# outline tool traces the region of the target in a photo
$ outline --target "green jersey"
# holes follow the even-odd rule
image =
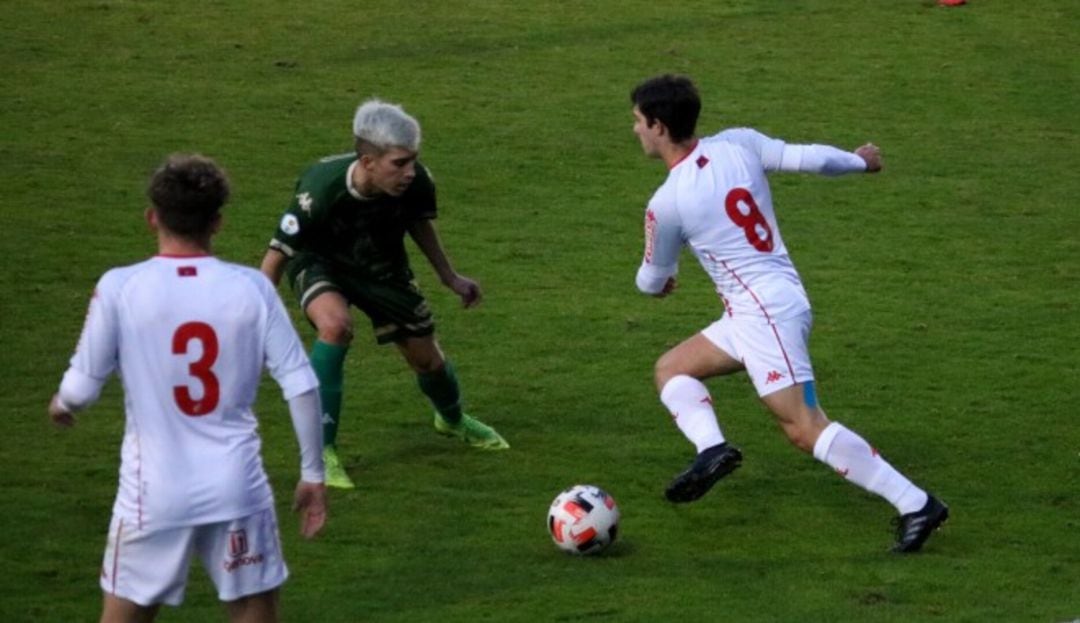
[[[353,278],[379,280],[410,280],[412,276],[404,244],[404,237],[411,225],[417,221],[436,218],[435,186],[427,169],[417,161],[415,179],[401,196],[381,195],[369,198],[359,195],[350,182],[353,167],[358,165],[356,154],[344,154],[323,159],[306,170],[298,180],[293,201],[281,220],[270,245],[292,259],[313,256],[335,272]],[[307,262],[290,260],[288,267],[290,278]]]

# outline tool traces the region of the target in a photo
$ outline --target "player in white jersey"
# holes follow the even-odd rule
[[[701,104],[696,87],[684,76],[663,75],[645,81],[632,91],[634,130],[646,155],[663,160],[669,168],[668,178],[650,200],[645,215],[646,248],[636,282],[641,291],[661,298],[675,290],[679,253],[688,245],[713,281],[726,309],[719,320],[662,355],[655,365],[655,385],[681,432],[695,445],[698,453],[693,463],[667,486],[666,497],[676,503],[695,501],[740,464],[743,455],[722,434],[704,379],[746,370],[759,395],[794,445],[835,469],[849,481],[888,500],[899,512],[896,552],[917,551],[933,531],[948,518],[948,507],[915,485],[883,459],[863,438],[826,416],[817,401],[808,345],[811,324],[810,303],[780,234],[765,173],[779,171],[811,172],[830,175],[881,170],[880,150],[870,143],[850,152],[823,145],[793,145],[749,129],[733,129],[699,140],[694,133]]]
[[[212,579],[232,621],[277,621],[277,589],[286,579],[271,490],[261,460],[257,422],[252,409],[264,365],[287,399],[300,448],[301,476],[295,491],[294,508],[301,513],[301,533],[309,538],[319,533],[325,520],[326,506],[317,382],[297,334],[272,284],[258,270],[220,261],[211,255],[211,237],[218,231],[229,190],[226,176],[212,161],[201,156],[173,155],[154,173],[147,191],[152,204],[145,216],[157,234],[159,254],[147,261],[107,271],[97,284],[76,352],[48,409],[53,422],[66,427],[75,424],[73,414],[96,401],[107,378],[115,372],[121,377],[125,396],[126,424],[122,447],[119,485],[100,580],[104,595],[102,621],[152,621],[161,605],[182,603],[191,556],[198,556]]]

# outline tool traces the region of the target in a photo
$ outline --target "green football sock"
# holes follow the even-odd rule
[[[324,446],[335,446],[342,401],[343,370],[345,356],[349,347],[326,343],[320,340],[316,340],[311,350],[310,359],[313,368],[319,381],[319,392],[323,412],[322,417]]]
[[[417,375],[419,386],[445,421],[451,424],[456,424],[461,420],[462,414],[459,384],[453,367],[450,362],[446,361],[442,369],[429,373],[421,373]]]

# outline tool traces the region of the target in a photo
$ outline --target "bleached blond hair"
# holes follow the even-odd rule
[[[421,139],[421,130],[418,121],[398,105],[373,98],[362,103],[355,112],[353,123],[353,133],[358,142],[365,142],[381,153],[393,147],[399,147],[418,152]]]

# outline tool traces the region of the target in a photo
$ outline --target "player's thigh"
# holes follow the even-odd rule
[[[345,345],[351,342],[353,334],[352,322],[348,300],[338,291],[328,290],[319,294],[312,299],[304,310],[309,320],[315,327],[321,340],[332,344]]]
[[[400,343],[411,338],[428,338],[434,334],[435,327],[434,320],[429,304],[414,281],[398,280],[358,283],[350,291],[350,299],[370,318],[375,336],[378,344]]]
[[[279,619],[278,611],[279,593],[278,588],[273,590],[244,597],[226,603],[226,609],[231,623],[276,623]]]
[[[131,601],[106,593],[104,595],[102,615],[99,623],[150,623],[154,620],[160,608],[160,605],[142,606]]]
[[[239,519],[199,526],[195,542],[195,550],[217,590],[219,599],[226,603],[248,596],[274,590],[283,584],[289,575],[283,557],[275,512],[270,508]]]
[[[179,605],[184,597],[194,538],[194,529],[188,527],[153,531],[141,530],[135,522],[114,516],[112,520],[102,566],[100,584],[103,591],[107,595],[142,606],[148,607],[160,604]]]
[[[308,319],[318,332],[321,340],[340,345],[348,344],[352,337],[352,322],[349,310],[349,297],[346,284],[343,279],[314,256],[302,256],[292,261],[296,266],[291,266],[290,279],[291,287],[301,307]]]
[[[659,390],[674,376],[685,375],[700,379],[731,373],[743,369],[742,363],[732,354],[726,351],[712,341],[703,333],[698,333],[685,340],[662,355],[655,364],[655,381]]]

